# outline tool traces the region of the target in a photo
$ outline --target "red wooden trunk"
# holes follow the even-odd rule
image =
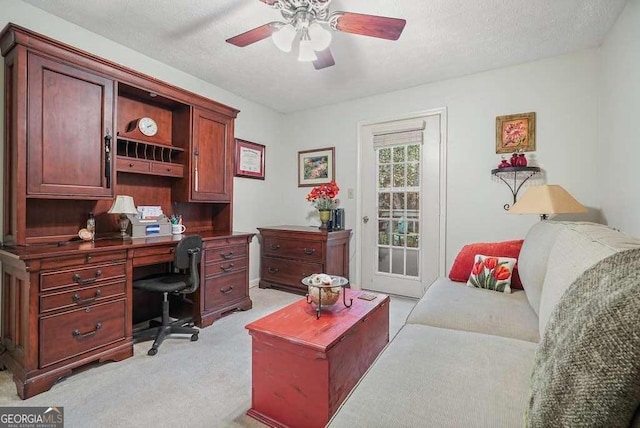
[[[320,319],[316,319],[315,308],[303,299],[246,326],[253,339],[252,356],[252,407],[247,414],[271,426],[282,427],[324,427],[348,394],[389,341],[389,296],[379,294],[372,302],[357,298],[364,292],[344,289],[348,299],[353,298],[352,308],[346,308],[341,300],[329,309],[323,309]]]

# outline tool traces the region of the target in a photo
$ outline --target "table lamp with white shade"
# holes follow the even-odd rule
[[[135,205],[132,197],[125,195],[117,195],[108,213],[113,214],[120,214],[119,221],[121,239],[126,239],[130,237],[127,233],[127,229],[130,221],[126,214],[137,214],[138,212]]]
[[[582,213],[587,212],[587,208],[578,202],[572,195],[559,185],[541,185],[528,187],[526,191],[523,195],[508,211],[509,213],[520,214],[539,214],[542,221],[546,220],[549,214]]]

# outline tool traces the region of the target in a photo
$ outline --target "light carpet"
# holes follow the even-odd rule
[[[253,307],[250,311],[236,312],[224,317],[201,331],[197,342],[189,342],[189,336],[173,336],[164,342],[156,356],[150,357],[147,352],[153,342],[147,341],[134,345],[134,356],[121,362],[94,365],[59,382],[48,391],[24,401],[18,398],[10,372],[0,371],[0,406],[64,406],[65,427],[136,427],[140,426],[205,428],[220,427],[265,427],[244,413],[251,407],[251,338],[243,326],[301,298],[301,296],[271,289],[255,288],[250,290]],[[392,296],[390,307],[390,337],[394,336],[404,323],[415,303],[413,299]]]

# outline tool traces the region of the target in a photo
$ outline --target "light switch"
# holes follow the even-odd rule
[[[348,199],[354,199],[354,193],[355,193],[353,188],[349,188],[348,191]]]

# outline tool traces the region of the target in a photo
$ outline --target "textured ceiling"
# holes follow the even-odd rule
[[[346,11],[407,19],[407,24],[398,42],[334,32],[331,47],[336,66],[317,71],[310,63],[297,62],[295,53],[282,53],[269,38],[242,49],[226,43],[226,39],[268,22],[281,20],[281,14],[258,0],[24,0],[28,3],[236,94],[281,112],[292,112],[464,75],[599,46],[625,5],[626,0],[334,0],[330,11]]]

